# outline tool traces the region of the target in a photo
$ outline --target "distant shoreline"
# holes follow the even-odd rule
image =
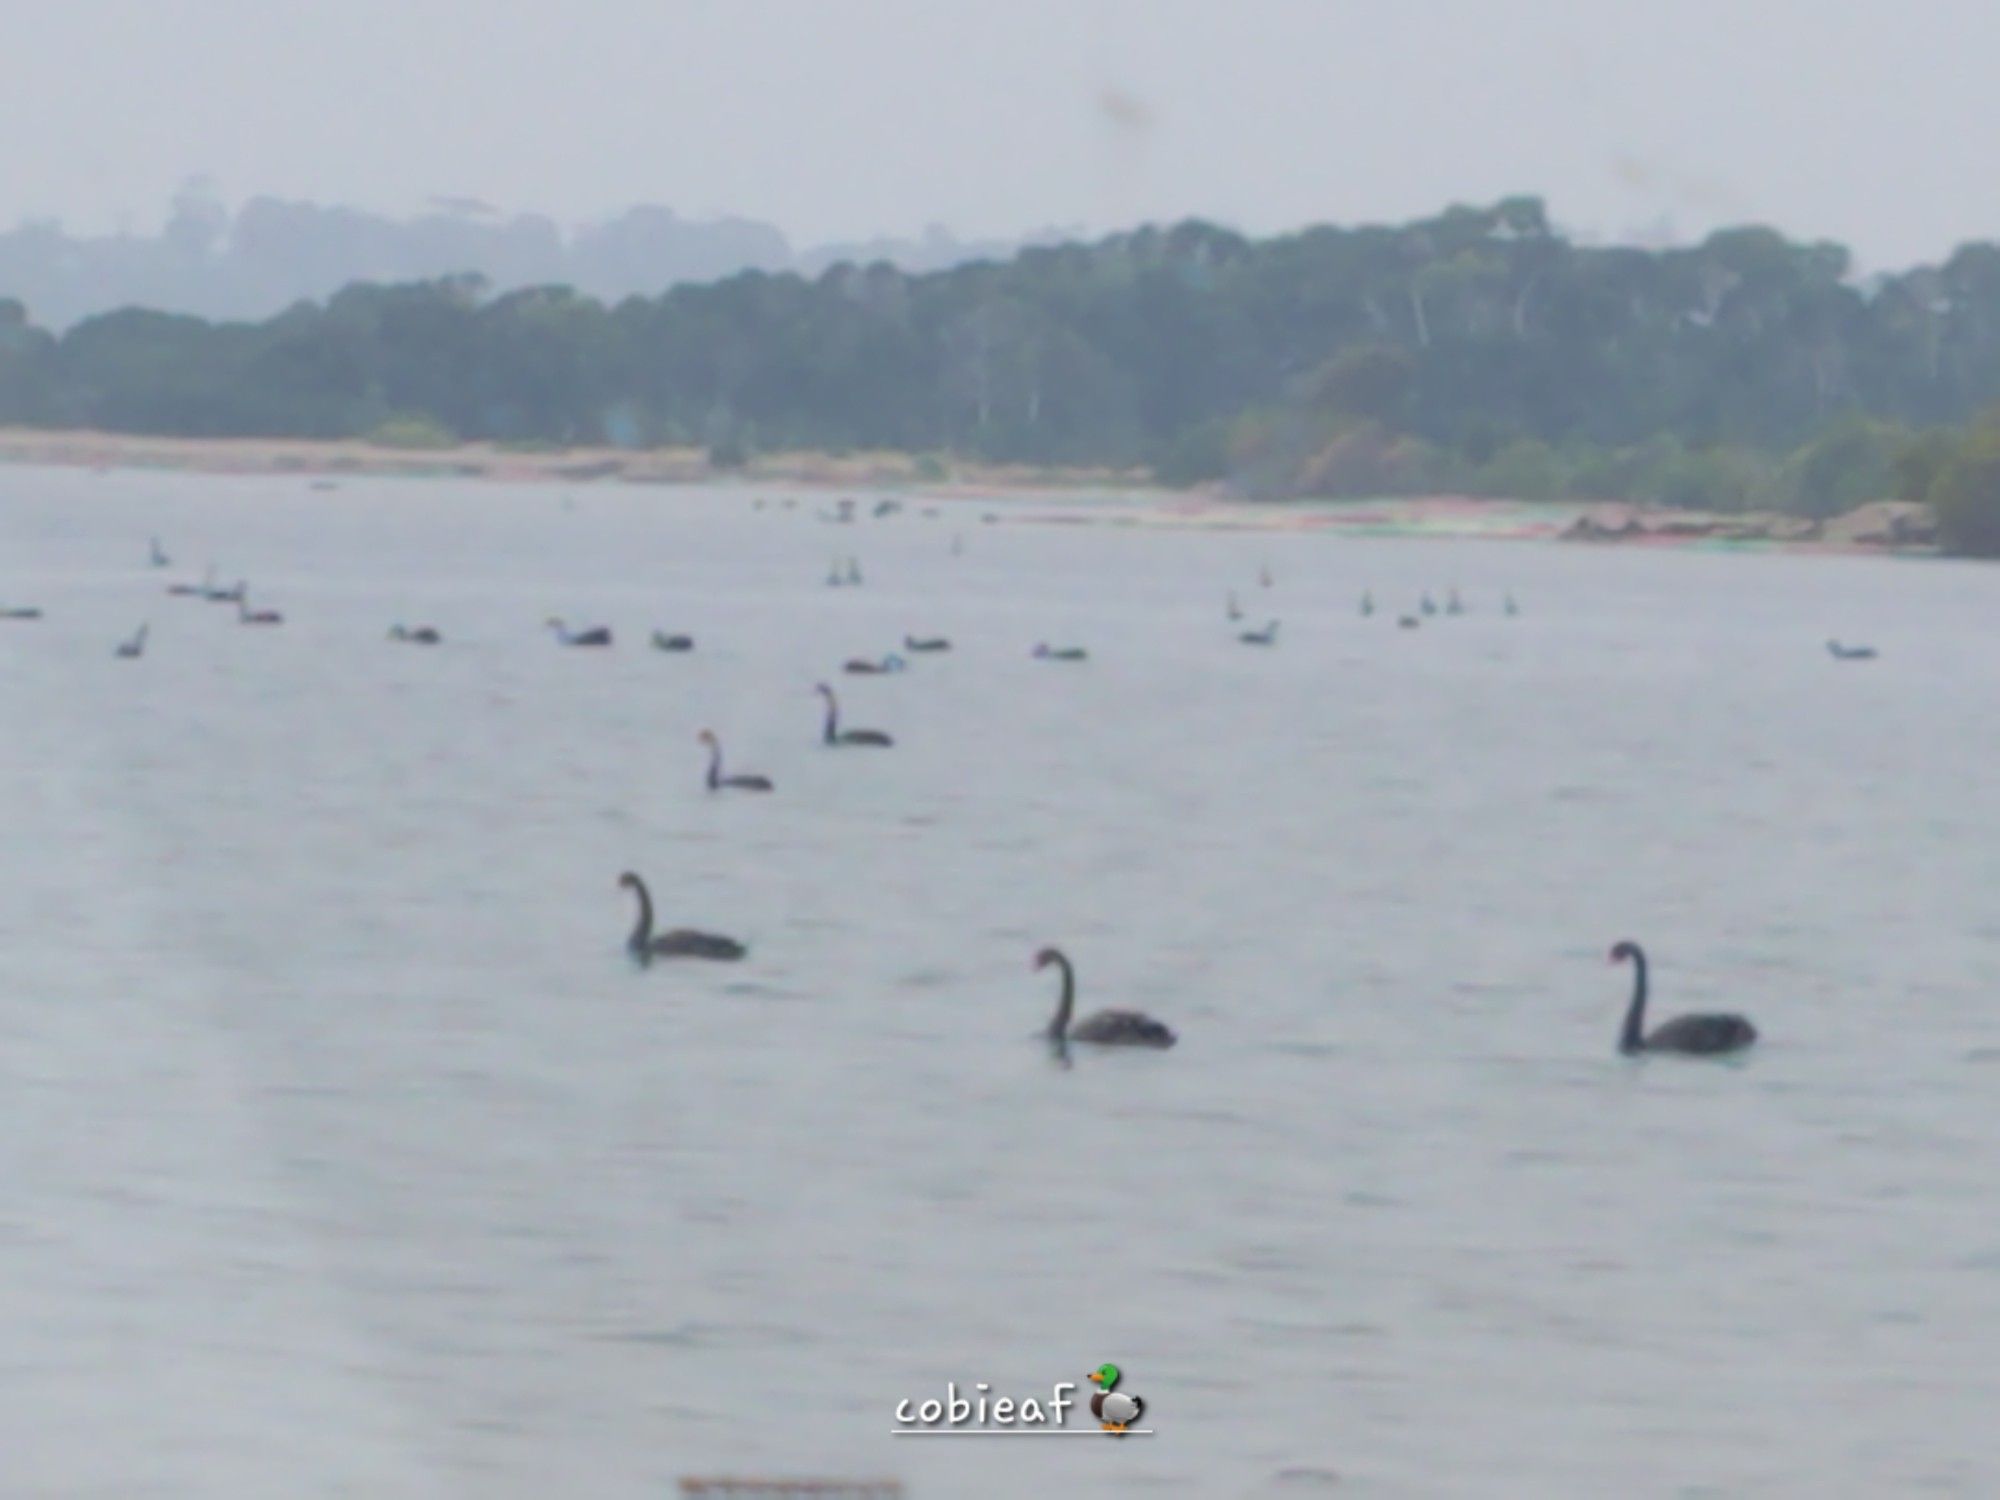
[[[0,465],[177,472],[226,476],[289,476],[326,485],[348,478],[444,478],[526,483],[755,486],[828,491],[889,491],[944,502],[1011,502],[1008,519],[1222,530],[1320,531],[1357,536],[1561,540],[1604,544],[1920,555],[1934,553],[1933,526],[1923,506],[1884,500],[1822,523],[1771,513],[1719,515],[1610,502],[1513,500],[1454,496],[1250,501],[1218,491],[1161,488],[1144,470],[1068,469],[939,460],[890,450],[842,455],[806,452],[758,455],[740,468],[717,469],[702,449],[516,448],[482,442],[435,449],[394,447],[353,440],[198,438],[0,428]],[[1039,500],[1059,508],[1025,515],[1017,507]]]
[[[701,448],[622,449],[609,447],[550,448],[474,443],[435,448],[388,446],[357,439],[196,438],[72,430],[0,428],[0,463],[98,468],[147,469],[216,474],[298,475],[312,478],[371,477],[483,478],[514,482],[574,483],[609,480],[642,484],[760,484],[839,488],[932,487],[942,490],[1158,490],[1144,470],[1072,469],[940,460],[890,450],[841,454],[801,452],[760,455],[738,468],[716,468]]]

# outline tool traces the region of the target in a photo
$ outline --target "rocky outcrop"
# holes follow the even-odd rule
[[[1610,541],[1630,539],[1644,534],[1646,529],[1639,507],[1627,505],[1603,505],[1581,514],[1560,534],[1563,540]]]
[[[1864,505],[1825,524],[1826,540],[1854,546],[1905,547],[1935,546],[1938,540],[1938,526],[1935,514],[1928,505],[1918,502],[1887,500]]]
[[[1821,542],[1834,546],[1856,548],[1920,549],[1936,545],[1938,525],[1928,506],[1910,502],[1880,500],[1825,522],[1771,511],[1731,515],[1619,505],[1598,506],[1578,516],[1561,534],[1563,540],[1666,543],[1708,540],[1729,542],[1799,544]]]

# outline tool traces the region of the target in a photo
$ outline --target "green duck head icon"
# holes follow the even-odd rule
[[[1102,1365],[1088,1375],[1088,1379],[1107,1392],[1115,1390],[1121,1378],[1121,1371],[1115,1364],[1107,1363]]]

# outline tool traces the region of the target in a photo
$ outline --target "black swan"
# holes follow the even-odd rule
[[[879,731],[866,729],[840,730],[838,723],[838,710],[835,695],[828,685],[821,683],[814,690],[826,700],[826,714],[823,731],[823,743],[830,746],[848,745],[890,747],[894,743],[889,735]]]
[[[904,644],[905,649],[913,653],[936,652],[945,652],[951,650],[951,643],[949,639],[941,637],[917,638],[906,635]]]
[[[845,581],[841,575],[837,559],[830,566],[830,570],[826,582],[829,587],[842,587]]]
[[[1365,591],[1360,603],[1360,613],[1364,618],[1372,616],[1375,611],[1375,605],[1371,593]]]
[[[703,729],[698,736],[698,742],[709,748],[710,756],[705,785],[711,790],[733,789],[768,793],[774,789],[772,781],[765,776],[750,774],[724,776],[721,771],[721,751],[718,739],[711,730]]]
[[[162,548],[158,538],[154,537],[150,539],[150,565],[155,568],[162,568],[170,566],[171,560]]]
[[[195,597],[207,597],[214,589],[214,567],[211,563],[201,584],[177,583],[168,586],[167,593],[172,596]]]
[[[651,645],[656,650],[679,653],[693,651],[695,642],[691,636],[683,634],[669,634],[656,629],[651,634]]]
[[[1437,613],[1435,604],[1429,593],[1425,592],[1422,596],[1420,603],[1420,613],[1425,616],[1433,616]]]
[[[1416,615],[1402,615],[1397,622],[1401,629],[1415,629],[1419,627],[1420,621]]]
[[[1086,649],[1078,647],[1052,648],[1044,642],[1034,648],[1032,655],[1035,659],[1065,662],[1080,662],[1088,659]]]
[[[1833,640],[1828,640],[1827,645],[1829,653],[1837,660],[1873,660],[1877,655],[1875,648],[1868,646],[1848,646]]]
[[[267,626],[282,625],[283,615],[275,610],[253,610],[248,607],[243,584],[237,586],[237,600],[239,611],[239,623],[246,625]]]
[[[42,610],[37,607],[13,607],[11,608],[0,608],[0,620],[27,621],[42,619]]]
[[[211,568],[209,581],[204,586],[201,597],[208,602],[241,604],[245,595],[246,587],[244,583],[240,582],[232,588],[222,588],[212,583],[213,572]]]
[[[657,957],[689,957],[723,961],[741,960],[748,952],[743,944],[725,936],[689,929],[676,929],[657,935],[653,932],[654,912],[649,890],[636,873],[626,872],[619,877],[618,886],[633,890],[639,902],[638,920],[627,941],[627,950],[643,966]]]
[[[1753,1023],[1741,1015],[1717,1013],[1694,1013],[1675,1017],[1646,1034],[1642,1030],[1648,991],[1648,972],[1645,954],[1635,942],[1620,941],[1610,950],[1609,961],[1615,963],[1630,960],[1635,966],[1634,990],[1619,1041],[1619,1051],[1629,1055],[1654,1051],[1699,1055],[1717,1055],[1742,1050],[1758,1039]]]
[[[861,658],[849,659],[843,666],[843,672],[858,675],[878,675],[893,674],[905,670],[907,664],[903,658],[892,653],[886,655],[878,662]]]
[[[558,642],[565,647],[609,647],[613,644],[612,631],[607,627],[599,626],[572,633],[560,617],[551,617],[545,624],[555,632]]]
[[[861,586],[863,582],[861,571],[856,560],[850,557],[848,561],[844,583],[849,586]]]
[[[422,626],[413,629],[397,624],[390,629],[389,640],[422,645],[435,645],[441,643],[441,633],[432,627]]]
[[[143,655],[148,633],[148,626],[143,623],[132,638],[120,643],[116,646],[115,657],[122,659],[138,659]]]
[[[1169,1027],[1139,1012],[1119,1009],[1101,1010],[1072,1025],[1075,994],[1075,978],[1072,963],[1061,951],[1052,947],[1041,950],[1033,961],[1036,971],[1054,965],[1061,972],[1061,992],[1058,1008],[1046,1031],[1047,1039],[1059,1045],[1072,1041],[1112,1046],[1172,1047],[1178,1038]]]
[[[1513,617],[1519,614],[1518,606],[1511,592],[1506,595],[1504,603],[1504,614],[1509,617]]]
[[[1278,621],[1272,620],[1261,630],[1252,630],[1241,632],[1238,638],[1243,644],[1257,646],[1269,646],[1275,644],[1279,625]]]
[[[1226,597],[1226,619],[1231,622],[1236,622],[1242,619],[1242,611],[1234,592],[1230,591]]]

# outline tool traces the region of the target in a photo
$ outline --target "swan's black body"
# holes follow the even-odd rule
[[[887,675],[903,671],[907,665],[902,657],[891,653],[876,661],[860,658],[850,659],[842,666],[845,673],[857,675]]]
[[[743,958],[748,950],[740,942],[722,935],[689,929],[675,929],[658,935],[653,932],[654,912],[649,890],[636,873],[626,872],[619,877],[619,886],[633,890],[639,903],[638,919],[626,945],[629,953],[643,966],[660,957],[687,957],[721,961],[735,961]]]
[[[240,624],[258,626],[274,626],[283,624],[283,615],[275,610],[253,610],[248,607],[245,584],[239,583],[236,589],[236,600],[238,604]]]
[[[852,729],[843,731],[839,728],[837,701],[830,687],[823,683],[816,685],[815,691],[826,700],[826,713],[823,729],[823,743],[829,746],[861,746],[890,747],[894,742],[888,734],[871,729]]]
[[[698,736],[698,741],[708,747],[710,755],[705,784],[710,791],[730,789],[769,793],[774,789],[771,780],[765,776],[750,774],[726,776],[722,774],[722,762],[719,741],[712,731],[703,729]]]
[[[905,650],[915,653],[945,652],[951,650],[951,642],[944,637],[917,638],[906,635],[904,643]]]
[[[1826,644],[1830,655],[1839,660],[1873,660],[1878,654],[1874,648],[1867,646],[1848,646],[1830,639]]]
[[[1644,1012],[1648,994],[1648,968],[1643,950],[1634,942],[1622,941],[1611,950],[1610,962],[1632,961],[1635,968],[1634,991],[1619,1040],[1619,1051],[1630,1056],[1645,1052],[1671,1052],[1692,1055],[1716,1055],[1740,1051],[1757,1041],[1757,1032],[1749,1020],[1741,1015],[1720,1013],[1694,1013],[1673,1018],[1646,1034],[1643,1029]]]
[[[1275,644],[1279,625],[1278,621],[1274,620],[1261,630],[1252,630],[1241,632],[1238,638],[1242,644],[1257,646],[1269,646]]]
[[[0,619],[16,621],[34,621],[42,618],[42,609],[35,607],[15,607],[0,609]]]
[[[143,654],[149,630],[148,625],[142,623],[133,637],[121,643],[116,647],[115,656],[120,659],[139,659]]]
[[[655,629],[650,637],[653,648],[661,651],[679,653],[693,651],[695,642],[692,637],[684,634],[669,634]]]
[[[393,641],[422,645],[436,645],[441,643],[441,633],[432,627],[422,626],[413,629],[397,624],[390,629],[389,638]]]
[[[1164,1024],[1140,1012],[1118,1009],[1097,1011],[1079,1022],[1072,1022],[1075,996],[1075,973],[1067,956],[1055,948],[1045,948],[1036,955],[1035,969],[1057,966],[1061,975],[1061,992],[1057,1011],[1045,1033],[1050,1042],[1060,1047],[1071,1041],[1111,1046],[1133,1046],[1163,1049],[1172,1047],[1177,1040],[1176,1034]]]
[[[607,627],[594,627],[572,633],[560,617],[551,617],[546,623],[556,634],[559,644],[568,647],[593,648],[610,647],[613,643],[612,631]]]
[[[1052,648],[1044,642],[1034,648],[1032,654],[1035,659],[1065,662],[1080,662],[1088,659],[1086,649],[1078,647]]]

